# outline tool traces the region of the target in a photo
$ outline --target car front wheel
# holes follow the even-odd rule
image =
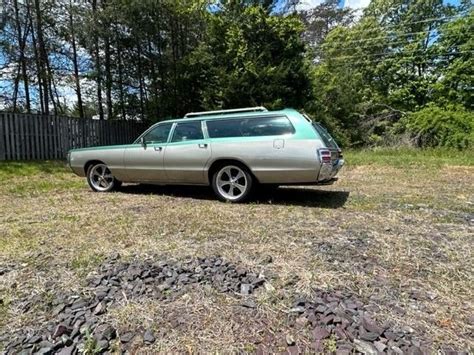
[[[245,200],[251,192],[253,181],[252,175],[243,167],[235,165],[225,165],[218,169],[214,174],[212,180],[212,186],[215,193],[220,200],[232,202],[240,202]]]
[[[102,163],[92,165],[88,168],[87,175],[87,180],[89,185],[93,191],[100,192],[108,192],[113,190],[119,188],[121,183],[115,179],[107,165]]]

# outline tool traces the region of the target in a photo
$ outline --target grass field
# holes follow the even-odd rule
[[[85,180],[72,175],[62,162],[0,163],[0,328],[7,332],[36,324],[50,312],[49,299],[56,290],[80,293],[88,276],[111,254],[119,252],[123,259],[152,256],[180,260],[190,257],[221,256],[234,263],[267,275],[272,286],[256,294],[258,306],[249,317],[238,310],[239,298],[233,295],[197,291],[164,303],[156,300],[134,301],[115,307],[106,317],[119,329],[133,329],[148,323],[164,334],[148,349],[166,351],[252,351],[262,325],[276,333],[293,330],[285,321],[286,313],[296,296],[311,297],[315,289],[345,290],[375,305],[378,318],[408,326],[440,346],[450,344],[458,349],[473,350],[474,296],[473,258],[474,206],[474,154],[464,152],[379,150],[346,152],[347,164],[335,185],[326,187],[284,187],[271,194],[263,193],[247,204],[229,204],[216,201],[209,189],[190,187],[149,187],[126,185],[118,193],[98,194],[90,191]],[[185,312],[189,326],[175,328],[169,319]],[[34,294],[39,302],[24,310],[24,299]],[[270,255],[274,262],[263,265],[261,260]]]

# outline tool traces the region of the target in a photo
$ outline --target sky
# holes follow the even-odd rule
[[[359,9],[364,8],[370,3],[370,0],[340,0],[339,4],[340,2],[341,7],[350,7],[355,9]],[[324,2],[324,0],[303,0],[301,4],[299,5],[298,6],[300,10],[305,10],[310,9]]]
[[[349,7],[355,9],[362,9],[366,7],[367,7],[370,2],[370,0],[340,0],[339,2],[341,7]],[[305,10],[310,9],[324,2],[324,0],[302,0],[302,4],[298,5],[300,10]],[[445,3],[455,5],[459,5],[460,1],[461,0],[445,0]]]

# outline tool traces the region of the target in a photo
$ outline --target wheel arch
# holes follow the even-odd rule
[[[212,178],[215,172],[221,167],[228,164],[233,164],[245,169],[252,175],[253,180],[257,183],[259,182],[257,178],[250,167],[244,162],[239,159],[233,158],[220,158],[215,160],[214,160],[210,165],[207,172],[208,183],[212,185]]]
[[[87,175],[87,173],[90,167],[91,166],[97,164],[104,164],[108,165],[105,162],[98,159],[91,159],[86,162],[84,166],[84,172],[86,177]]]

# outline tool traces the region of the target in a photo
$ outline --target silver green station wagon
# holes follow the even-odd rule
[[[254,187],[261,186],[330,184],[337,180],[336,175],[344,163],[341,151],[336,143],[324,127],[313,121],[306,115],[292,109],[269,111],[263,107],[189,113],[184,118],[160,122],[152,126],[136,139],[134,144],[78,149],[71,150],[68,154],[68,164],[76,175],[85,177],[93,191],[106,192],[119,188],[123,182],[171,185],[211,185],[218,198],[224,201],[239,202],[245,200]]]

